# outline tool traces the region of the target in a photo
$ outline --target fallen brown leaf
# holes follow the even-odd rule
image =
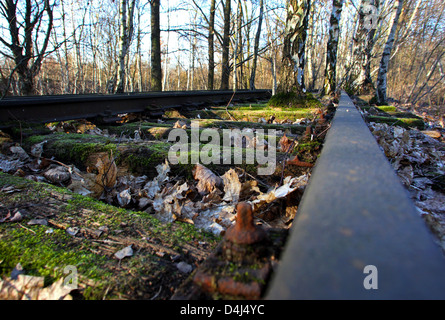
[[[223,180],[206,167],[198,163],[195,166],[193,170],[193,175],[194,179],[199,181],[197,185],[197,189],[200,194],[207,194],[214,191],[219,187],[223,186]]]

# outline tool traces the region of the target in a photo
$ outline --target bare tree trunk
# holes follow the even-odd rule
[[[333,5],[330,18],[329,39],[327,45],[326,65],[325,72],[325,77],[323,89],[323,94],[329,94],[333,93],[336,89],[336,75],[337,55],[339,35],[339,24],[341,16],[342,8],[344,0],[333,0]]]
[[[162,91],[162,74],[161,55],[160,32],[160,0],[151,0],[150,5],[151,3],[151,91]]]
[[[252,69],[249,84],[250,90],[254,90],[255,88],[255,80],[257,65],[258,54],[259,46],[259,42],[261,34],[262,22],[263,18],[264,6],[264,1],[260,0],[260,11],[258,21],[258,25],[256,34],[255,38],[254,49],[254,53]]]
[[[79,91],[79,82],[80,83],[84,82],[84,70],[82,61],[81,46],[81,41],[83,37],[84,27],[85,29],[85,24],[86,12],[87,8],[85,8],[81,15],[82,19],[78,29],[75,24],[75,17],[78,13],[74,11],[74,7],[72,7],[71,14],[72,23],[72,27],[74,30],[72,35],[74,43],[74,59],[75,67],[74,84],[73,93],[78,95]],[[82,94],[82,89],[80,91]]]
[[[230,26],[231,4],[231,0],[225,0],[224,11],[224,29],[222,47],[222,68],[221,83],[220,90],[229,90],[229,84],[230,70],[229,61],[230,39]]]
[[[215,21],[215,0],[211,0],[210,9],[209,23],[208,42],[208,58],[209,62],[208,71],[208,90],[213,90],[214,88],[214,71],[215,67],[214,54],[214,37],[215,29],[214,31]]]
[[[142,64],[141,43],[141,15],[140,8],[138,8],[137,17],[138,21],[137,40],[137,63],[138,83],[138,91],[141,92],[143,91],[143,79]]]
[[[68,51],[67,44],[66,21],[66,14],[64,4],[62,0],[61,4],[62,8],[62,27],[64,46],[65,59],[63,67],[61,64],[61,69],[63,81],[63,93],[67,94],[71,92],[70,85],[70,79],[69,66]]]
[[[371,61],[371,53],[374,43],[374,37],[377,25],[379,2],[379,0],[374,0],[368,1],[362,0],[359,9],[359,17],[358,28],[354,38],[354,57],[350,87],[357,94],[367,94],[374,91],[374,87],[372,82],[370,69]]]
[[[190,62],[188,74],[187,90],[194,90],[194,78],[195,66],[196,46],[196,33],[192,36],[190,33],[190,53],[189,64]]]
[[[307,51],[307,61],[306,67],[307,71],[306,72],[308,80],[306,89],[310,91],[314,90],[315,86],[316,78],[314,74],[314,70],[316,66],[316,57],[315,48],[316,48],[315,44],[316,38],[315,33],[316,35],[315,21],[317,21],[315,17],[316,10],[315,9],[315,5],[312,5],[309,14],[309,20],[310,32],[308,31],[306,42],[306,47],[309,47]]]
[[[392,48],[394,43],[395,35],[399,18],[401,13],[403,4],[403,0],[395,0],[394,7],[394,12],[395,12],[393,20],[391,22],[390,30],[382,55],[378,74],[377,79],[377,88],[376,92],[379,105],[386,103],[387,98],[386,94],[387,88],[387,78],[388,66]]]
[[[119,13],[120,17],[120,32],[119,51],[119,55],[118,57],[119,65],[117,83],[115,91],[117,93],[123,93],[125,89],[127,77],[126,78],[127,72],[126,61],[130,44],[132,39],[133,29],[133,19],[135,3],[135,0],[132,0],[127,12],[127,7],[128,5],[127,0],[121,0]]]
[[[128,35],[127,24],[127,0],[121,0],[119,9],[120,23],[120,33],[119,46],[118,65],[117,82],[115,90],[115,93],[123,93],[125,88],[126,72],[125,60],[127,53],[127,39]]]
[[[241,5],[240,0],[238,0],[237,6],[236,19],[235,44],[234,42],[233,51],[233,91],[236,91],[238,79],[237,78],[237,65],[238,51],[238,47],[240,32],[239,33],[240,29],[241,14],[240,9]]]
[[[7,21],[11,42],[8,42],[0,35],[0,41],[11,51],[12,55],[4,55],[15,61],[15,68],[18,75],[20,95],[29,95],[37,93],[34,84],[34,79],[41,69],[42,62],[48,47],[51,31],[53,27],[53,9],[48,0],[38,3],[33,6],[31,0],[26,0],[25,5],[24,12],[17,13],[17,1],[11,0],[6,0],[1,2],[1,13]],[[45,13],[48,19],[41,47],[39,48],[37,43],[37,39],[39,35]],[[19,32],[22,27],[24,31],[24,36],[22,37]]]
[[[304,60],[305,45],[308,22],[310,6],[310,0],[290,0],[288,4],[285,34],[284,40],[282,68],[280,74],[280,83],[278,89],[279,92],[288,92],[295,91],[301,95],[304,91]]]
[[[164,61],[164,70],[162,88],[163,91],[169,90],[168,87],[168,78],[169,74],[168,67],[169,44],[170,30],[170,10],[169,3],[167,0],[168,5],[167,14],[167,40],[165,44]]]

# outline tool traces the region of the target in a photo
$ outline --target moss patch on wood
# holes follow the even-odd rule
[[[391,117],[375,116],[371,116],[369,115],[365,118],[370,122],[385,123],[391,125],[400,126],[406,129],[412,128],[416,128],[420,130],[424,130],[425,126],[425,125],[422,119],[418,118],[411,118]]]
[[[278,108],[321,108],[322,106],[321,102],[317,99],[310,93],[303,96],[301,96],[294,92],[288,92],[286,93],[278,93],[271,97],[271,98],[267,104],[269,107]]]

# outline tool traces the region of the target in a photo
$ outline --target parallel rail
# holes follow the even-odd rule
[[[49,122],[98,117],[111,118],[119,114],[135,112],[145,112],[154,115],[158,115],[168,108],[178,108],[187,107],[198,108],[210,105],[227,104],[232,98],[232,102],[262,100],[269,99],[272,94],[269,90],[240,90],[236,91],[212,91],[166,92],[135,94],[95,95],[71,95],[49,96],[15,97],[6,97],[0,101],[0,122],[17,121],[15,120],[34,122]]]
[[[325,141],[322,153],[316,164],[308,186],[303,197],[280,263],[267,294],[267,299],[445,299],[445,259],[418,213],[389,163],[381,151],[358,111],[347,95],[343,93]],[[365,270],[366,265],[373,265],[376,269]],[[364,284],[371,284],[375,289]]]

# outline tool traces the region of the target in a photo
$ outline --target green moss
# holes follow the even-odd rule
[[[231,115],[241,122],[249,122],[248,127],[252,126],[252,122],[255,123],[261,118],[268,120],[271,116],[274,116],[276,121],[279,121],[288,119],[293,121],[297,119],[311,117],[312,113],[312,109],[308,108],[303,109],[299,108],[287,108],[284,110],[280,110],[280,108],[275,108],[269,107],[264,109],[256,110],[248,111],[250,110],[234,110],[230,111]],[[231,120],[230,116],[228,115],[226,111],[217,111],[212,111],[212,118],[219,118],[225,120]]]
[[[57,133],[49,135],[42,135],[32,136],[24,140],[23,145],[28,151],[32,145],[46,141],[43,155],[49,158],[54,157],[56,160],[71,164],[71,163],[83,169],[86,161],[91,153],[104,152],[113,152],[113,155],[117,155],[117,150],[116,146],[111,139],[102,136],[66,133]]]
[[[247,283],[256,282],[264,285],[265,284],[265,280],[254,276],[252,274],[247,271],[241,273],[240,272],[236,272],[233,277],[233,280],[243,283]]]
[[[21,178],[8,175],[0,172],[0,188],[6,185],[12,185],[18,190],[13,194],[0,193],[0,201],[4,207],[30,208],[28,214],[20,224],[7,222],[0,224],[0,276],[9,277],[13,268],[20,262],[28,275],[43,276],[47,285],[64,276],[63,269],[68,265],[76,266],[79,276],[79,282],[83,288],[82,295],[86,299],[119,298],[123,296],[138,296],[132,288],[137,288],[142,291],[147,290],[147,278],[154,282],[161,278],[174,276],[164,260],[140,245],[132,258],[120,261],[112,258],[112,254],[123,247],[124,243],[111,246],[111,253],[103,249],[109,245],[102,241],[110,235],[118,236],[129,243],[139,243],[142,233],[151,239],[162,239],[162,246],[186,254],[185,244],[203,241],[214,247],[220,238],[205,232],[201,232],[189,224],[178,222],[165,225],[148,213],[125,210],[108,205],[88,197],[75,194],[65,189],[42,183],[38,183]],[[96,230],[100,226],[108,226],[109,232],[97,241],[88,236],[70,236],[64,229],[53,226],[27,225],[27,220],[39,212],[34,212],[35,208],[50,206],[52,198],[63,199],[57,203],[58,213],[50,217],[60,225],[77,226],[81,230]],[[51,228],[52,232],[46,232]],[[83,283],[89,283],[86,287]]]
[[[124,145],[120,147],[120,151],[121,150],[117,159],[117,164],[127,166],[130,171],[134,173],[142,174],[146,174],[151,177],[152,176],[156,176],[156,170],[155,168],[158,164],[163,163],[168,156],[168,152],[170,148],[171,144],[163,142],[158,142],[156,143],[145,144],[141,146],[133,147],[129,145]]]
[[[278,93],[271,97],[271,98],[267,104],[267,106],[277,108],[321,108],[322,106],[321,102],[317,99],[311,94],[309,93],[304,96],[301,96],[294,92],[288,92],[284,93]]]
[[[407,129],[412,128],[416,128],[420,130],[422,130],[426,127],[422,119],[418,118],[396,118],[392,117],[372,116],[367,116],[367,120],[370,122],[385,123],[391,125],[400,126]]]
[[[310,141],[306,143],[299,143],[296,148],[299,153],[304,152],[312,152],[317,149],[320,148],[321,144],[321,142],[317,141]]]
[[[101,126],[100,129],[106,129],[111,134],[115,134],[120,137],[122,134],[133,137],[136,130],[141,130],[143,138],[150,138],[152,135],[152,138],[157,138],[150,133],[155,130],[172,128],[172,124],[165,123],[139,122],[135,122],[133,123],[126,123],[121,125],[107,126]]]
[[[36,135],[41,135],[50,134],[51,132],[45,125],[45,124],[38,123],[20,122],[20,124],[17,120],[16,122],[7,123],[3,123],[3,125],[8,126],[10,126],[10,130],[9,130],[13,138],[18,139],[30,137]]]
[[[239,129],[241,130],[245,128],[258,129],[264,129],[266,134],[268,129],[269,130],[273,129],[278,130],[287,130],[294,134],[302,134],[305,130],[305,126],[286,124],[274,124],[256,123],[245,121],[230,121],[214,119],[201,119],[193,121],[198,121],[200,128],[207,128],[230,129]]]
[[[0,267],[0,274],[4,276],[8,276],[17,263],[20,263],[28,275],[43,276],[46,284],[50,284],[55,280],[64,276],[63,271],[64,267],[71,265],[75,266],[83,277],[94,280],[99,280],[111,274],[100,268],[106,261],[105,257],[96,255],[85,248],[77,248],[75,251],[70,248],[71,237],[64,230],[54,229],[52,233],[47,233],[48,228],[39,225],[29,226],[25,229],[17,225],[11,226],[4,224],[0,226]]]
[[[388,112],[395,112],[397,111],[396,107],[392,106],[378,106],[377,108],[381,110],[381,111]]]

